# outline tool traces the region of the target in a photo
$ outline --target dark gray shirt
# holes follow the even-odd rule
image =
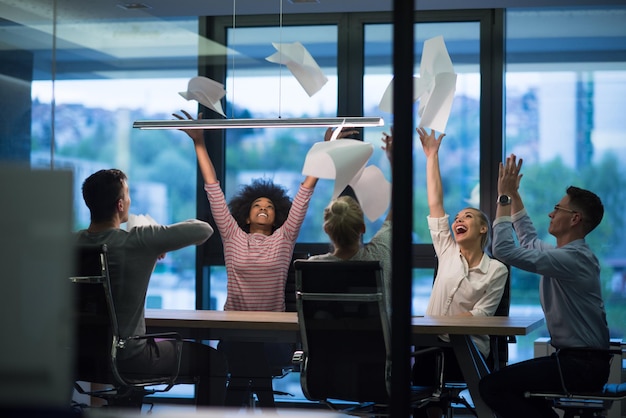
[[[97,233],[90,233],[85,230],[77,231],[77,244],[82,245],[98,245],[107,244],[109,252],[110,275],[113,298],[121,336],[125,338],[130,336],[145,334],[146,330],[144,314],[145,310],[145,300],[149,281],[159,255],[191,245],[201,245],[212,235],[213,230],[208,223],[197,220],[189,220],[167,226],[155,225],[133,227],[130,231],[119,229],[113,229]],[[130,342],[125,349],[119,352],[119,358],[124,359],[129,358],[140,352],[145,344],[145,339]]]

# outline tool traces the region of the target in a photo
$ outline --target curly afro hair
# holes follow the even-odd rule
[[[275,222],[272,232],[280,227],[286,221],[292,202],[290,198],[287,194],[287,190],[282,186],[274,184],[272,180],[266,179],[254,179],[251,184],[242,186],[238,193],[232,197],[228,205],[232,215],[242,229],[249,233],[249,226],[247,222],[252,204],[257,198],[265,197],[273,202],[275,210]]]

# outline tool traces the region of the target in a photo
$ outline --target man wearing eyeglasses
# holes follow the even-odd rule
[[[600,198],[592,192],[572,186],[568,187],[565,195],[548,215],[551,219],[548,232],[556,238],[556,246],[541,241],[524,207],[519,191],[522,161],[512,154],[499,167],[497,212],[493,225],[493,253],[496,258],[512,266],[541,275],[540,286],[540,298],[552,344],[559,352],[558,359],[567,389],[571,391],[599,391],[609,378],[609,355],[596,350],[607,350],[609,346],[609,333],[601,290],[599,261],[584,239],[602,220],[604,209]],[[563,390],[556,355],[528,360],[505,367],[483,378],[480,383],[480,396],[501,418],[530,417],[558,417],[550,402],[540,398],[525,398],[525,392],[552,392]],[[513,231],[517,235],[519,246],[515,244]]]

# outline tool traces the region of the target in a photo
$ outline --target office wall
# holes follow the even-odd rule
[[[31,87],[33,67],[33,55],[30,51],[9,50],[0,52],[0,103],[0,161],[10,161],[28,163],[30,159],[31,144],[30,139],[31,105]]]

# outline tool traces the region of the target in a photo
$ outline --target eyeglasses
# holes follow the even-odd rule
[[[570,213],[578,213],[578,211],[573,210],[563,207],[559,205],[555,205],[554,207],[554,211],[562,210],[563,211]]]

